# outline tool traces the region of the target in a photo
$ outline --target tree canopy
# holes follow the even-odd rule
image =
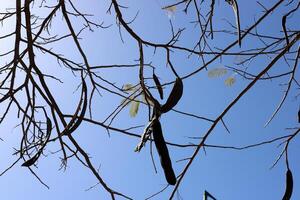
[[[70,174],[76,181],[69,180],[75,185],[83,180],[87,193],[95,192],[91,198],[100,199],[200,199],[254,199],[300,199],[299,183],[300,177],[300,166],[298,157],[300,124],[299,39],[300,1],[290,0],[266,1],[210,0],[167,0],[141,1],[109,0],[105,1],[39,0],[4,0],[0,6],[1,33],[0,38],[0,73],[1,144],[3,151],[0,181],[19,168],[26,169],[43,186],[51,190],[56,187],[67,190],[67,185],[51,184],[53,176],[63,176],[54,172],[58,169]],[[23,191],[31,190],[24,186]],[[34,189],[41,191],[42,187]],[[85,197],[72,196],[81,199]]]

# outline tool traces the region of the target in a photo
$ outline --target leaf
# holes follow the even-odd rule
[[[167,11],[175,13],[174,12],[176,11],[176,7],[174,4],[173,6],[169,6],[162,8]]]
[[[162,8],[162,9],[166,10],[168,18],[172,18],[174,15],[176,11],[176,7],[174,4],[173,6],[169,6]]]
[[[131,117],[135,117],[137,115],[139,108],[140,102],[138,101],[132,101],[131,104],[130,111],[130,115]]]
[[[124,84],[122,88],[124,91],[133,91],[135,87],[131,84]]]
[[[172,90],[168,98],[166,103],[161,107],[161,112],[164,113],[168,112],[169,111],[174,107],[175,107],[177,103],[178,103],[182,96],[183,92],[183,83],[181,79],[180,78],[176,78],[176,80]]]
[[[208,77],[213,78],[222,76],[226,74],[227,74],[227,69],[223,68],[217,68],[210,70],[208,73]]]
[[[293,178],[292,173],[289,168],[286,173],[286,188],[285,193],[282,199],[283,200],[290,200],[291,196],[292,196],[293,188]]]
[[[236,79],[235,78],[231,76],[232,77],[228,77],[225,81],[225,85],[228,86],[232,86],[236,81]]]

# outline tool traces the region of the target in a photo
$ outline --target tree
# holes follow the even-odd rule
[[[45,187],[48,182],[39,176],[37,167],[50,157],[60,158],[62,169],[66,169],[74,159],[90,170],[97,183],[88,189],[101,188],[111,198],[135,199],[139,196],[151,198],[167,199],[180,198],[197,199],[204,193],[204,199],[217,197],[223,199],[219,189],[212,191],[212,186],[199,192],[193,184],[198,182],[186,177],[199,178],[201,183],[213,180],[213,185],[218,188],[217,166],[205,159],[229,152],[239,151],[239,157],[228,158],[229,162],[236,160],[230,171],[232,182],[246,172],[238,172],[240,159],[247,158],[247,149],[254,149],[260,153],[249,162],[255,166],[263,156],[267,163],[274,161],[271,167],[281,166],[275,178],[286,174],[286,183],[282,181],[275,198],[290,199],[292,195],[300,197],[299,191],[293,191],[293,176],[298,178],[295,151],[299,145],[298,136],[299,130],[299,71],[298,66],[300,33],[298,22],[300,1],[244,2],[235,0],[215,1],[186,0],[180,1],[143,1],[133,2],[112,0],[103,2],[97,1],[75,1],[15,0],[2,3],[1,21],[3,25],[0,38],[3,43],[1,55],[1,92],[2,126],[13,121],[20,138],[13,139],[20,144],[15,147],[15,160],[1,174],[21,165],[29,170]],[[97,143],[99,148],[107,141],[106,152],[98,153],[112,162],[128,160],[127,164],[131,169],[125,169],[122,173],[145,186],[150,179],[138,176],[134,177],[135,173],[151,177],[155,172],[151,171],[151,161],[158,176],[154,176],[165,184],[156,192],[139,184],[143,191],[122,191],[123,184],[118,188],[107,181],[88,149]],[[110,172],[109,179],[119,180],[120,166]],[[102,139],[95,142],[91,130]],[[265,132],[264,137],[253,132]],[[280,153],[275,145],[280,143]],[[114,150],[125,155],[115,155]],[[251,166],[247,166],[246,171],[251,171]],[[97,129],[89,129],[95,124]],[[269,193],[262,198],[268,199]],[[219,84],[225,78],[225,84]],[[243,183],[251,182],[245,179]]]

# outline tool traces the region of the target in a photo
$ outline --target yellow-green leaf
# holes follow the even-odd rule
[[[176,6],[174,5],[172,6],[168,6],[163,8],[163,9],[168,11],[171,12],[175,12],[176,10]]]
[[[127,83],[129,84],[124,84],[122,88],[124,91],[133,91],[135,87],[131,84]]]
[[[135,117],[137,115],[139,108],[140,102],[138,101],[132,101],[131,104],[130,111],[130,115],[131,117]]]
[[[225,81],[225,85],[228,86],[232,86],[236,81],[237,80],[233,77],[228,77]]]
[[[166,10],[168,17],[171,18],[173,17],[176,10],[176,6],[175,5],[173,6],[169,6],[162,8],[165,10]]]
[[[227,69],[223,68],[217,68],[210,70],[208,73],[208,77],[212,78],[217,77],[219,77],[225,75],[227,73]]]

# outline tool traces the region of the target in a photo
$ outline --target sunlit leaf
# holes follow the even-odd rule
[[[133,91],[135,87],[131,84],[127,83],[129,84],[124,84],[122,88],[124,91]]]
[[[233,77],[228,77],[225,81],[225,85],[228,86],[232,86],[236,81],[237,80]]]
[[[176,11],[176,6],[175,5],[173,6],[164,7],[163,9],[166,10],[168,17],[171,18],[173,17]]]
[[[176,10],[176,6],[175,5],[173,6],[169,6],[162,9],[164,9],[170,12],[175,12]]]
[[[223,68],[217,68],[210,70],[208,73],[208,77],[212,78],[217,77],[219,77],[225,75],[227,73],[227,69]]]
[[[137,115],[139,108],[140,102],[138,101],[132,101],[131,104],[130,111],[130,115],[131,117],[135,117]]]

